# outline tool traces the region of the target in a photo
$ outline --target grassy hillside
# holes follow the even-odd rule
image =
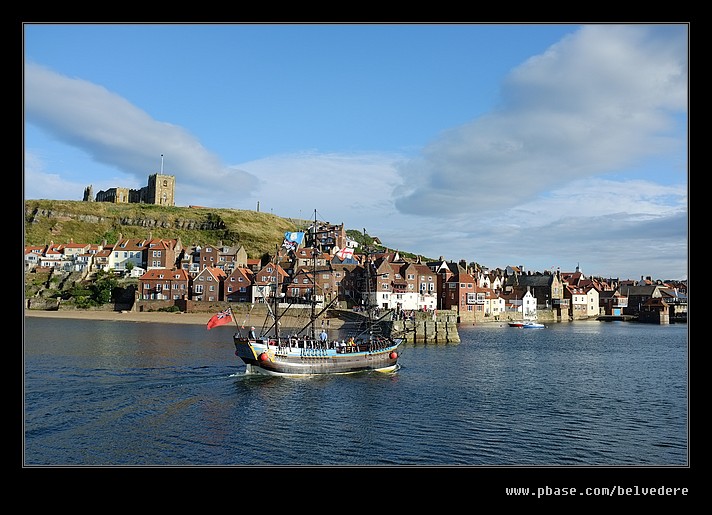
[[[273,253],[276,246],[282,243],[284,233],[298,228],[298,221],[283,218],[270,214],[247,210],[181,207],[166,207],[144,204],[117,204],[97,202],[44,200],[25,200],[25,245],[42,245],[50,242],[65,243],[71,241],[82,243],[115,243],[120,235],[125,238],[180,238],[184,245],[223,243],[229,245],[240,244],[244,246],[250,258],[257,258],[267,252]]]

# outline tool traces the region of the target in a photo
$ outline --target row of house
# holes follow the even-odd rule
[[[348,253],[346,258],[338,251],[343,247],[356,248],[358,244],[346,238],[343,225],[328,227],[325,251],[315,249],[313,239],[294,249],[281,248],[275,255],[251,260],[242,246],[207,245],[184,248],[179,239],[120,239],[113,245],[99,245],[70,243],[25,248],[25,270],[40,266],[65,271],[81,271],[112,270],[138,278],[137,298],[143,301],[188,299],[196,301],[262,303],[278,297],[284,302],[295,304],[317,302],[322,305],[338,302],[341,307],[355,307],[367,302],[385,309],[402,310],[454,310],[461,321],[512,318],[536,318],[541,310],[551,311],[559,318],[578,319],[609,315],[639,314],[647,310],[659,313],[668,310],[671,316],[679,316],[687,310],[686,283],[666,284],[642,278],[639,282],[586,277],[578,266],[574,272],[525,272],[523,266],[491,270],[467,267],[441,258],[432,262],[403,258],[397,250],[369,255]]]

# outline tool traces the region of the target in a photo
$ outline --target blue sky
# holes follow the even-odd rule
[[[84,188],[91,184],[95,192],[114,187],[141,188],[156,171],[177,176],[176,205],[255,209],[286,217],[311,218],[315,208],[320,219],[379,236],[388,246],[436,258],[473,261],[492,268],[519,264],[532,271],[581,269],[586,274],[625,278],[687,279],[688,262],[688,25],[626,24],[24,24],[24,198],[81,200]]]

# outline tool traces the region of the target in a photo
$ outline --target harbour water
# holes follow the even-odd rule
[[[536,330],[510,328],[505,325],[460,326],[460,344],[407,344],[401,348],[400,370],[390,374],[375,373],[300,379],[250,376],[234,354],[229,325],[207,331],[203,326],[38,318],[25,318],[24,349],[24,466],[172,466],[274,466],[583,467],[687,467],[689,463],[688,388],[689,332],[685,324],[663,326],[624,322],[579,322],[555,324]]]

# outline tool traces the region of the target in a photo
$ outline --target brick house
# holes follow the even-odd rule
[[[149,270],[153,268],[172,268],[177,267],[181,264],[179,260],[182,249],[182,244],[180,239],[152,239],[147,242],[145,249],[146,255],[144,261],[146,269]]]
[[[481,316],[484,316],[484,297],[481,298],[481,302],[478,303],[474,277],[466,272],[462,271],[459,273],[451,275],[444,284],[443,309],[456,310],[459,321],[474,321],[479,312]]]
[[[201,270],[192,281],[191,295],[190,298],[196,301],[204,301],[215,302],[224,300],[224,282],[227,276],[225,272],[221,269],[216,267],[206,267]]]
[[[190,275],[184,270],[180,269],[158,268],[152,268],[144,273],[139,279],[139,289],[138,291],[140,300],[166,300],[187,299],[190,293]]]
[[[200,249],[199,265],[200,269],[210,266],[218,267],[224,270],[228,273],[236,268],[247,267],[248,263],[247,255],[246,251],[242,245],[230,246],[223,246],[221,242],[217,245],[206,245]]]
[[[227,276],[224,282],[224,288],[225,300],[229,302],[254,302],[252,282],[253,284],[253,272],[249,269],[245,267],[237,267]]]
[[[268,302],[277,292],[281,294],[284,290],[284,286],[289,276],[280,265],[269,262],[253,276],[253,299],[257,302]]]
[[[211,267],[218,267],[218,263],[220,262],[220,247],[213,245],[206,245],[201,247],[198,253],[199,255],[199,270]]]
[[[308,302],[314,289],[314,278],[312,272],[306,268],[299,268],[286,283],[285,288],[285,292],[287,301],[296,304],[300,304]]]

